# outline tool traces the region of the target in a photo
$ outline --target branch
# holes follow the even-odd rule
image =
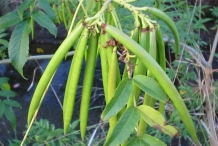
[[[204,67],[211,67],[211,64],[204,59],[196,50],[195,52],[195,49],[190,46],[189,46],[184,43],[180,42],[180,45],[194,58],[198,63],[200,61],[202,65],[203,63]],[[166,36],[162,39],[164,39],[164,42],[168,42],[174,44],[175,44],[175,41],[173,40],[169,40],[169,37]]]
[[[27,60],[36,60],[49,59],[53,57],[53,53],[52,55],[43,55],[29,56]],[[0,64],[6,64],[11,63],[11,60],[9,59],[3,59],[5,60],[0,60]],[[70,51],[67,55],[68,56],[72,56],[74,53],[74,51]]]

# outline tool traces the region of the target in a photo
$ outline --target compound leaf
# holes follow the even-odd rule
[[[6,28],[14,25],[20,22],[20,19],[17,13],[18,12],[12,11],[14,12],[11,12],[2,16],[1,18],[0,16],[0,27],[1,29],[5,29]]]
[[[22,76],[24,77],[23,74],[23,67],[26,62],[28,57],[29,45],[29,34],[31,30],[29,25],[29,21],[27,20],[19,23],[15,28],[11,36],[11,38],[9,44],[9,57],[13,65]]]
[[[37,11],[34,11],[31,15],[36,22],[41,26],[45,28],[52,34],[56,37],[57,31],[57,29],[55,25],[51,19],[43,12],[39,10],[35,10]]]
[[[33,4],[35,0],[25,0],[25,1],[21,3],[21,6],[20,4],[17,10],[17,12],[21,21],[23,20],[23,12]]]

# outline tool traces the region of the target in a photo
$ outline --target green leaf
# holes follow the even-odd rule
[[[160,130],[162,132],[170,136],[171,137],[173,137],[179,135],[179,134],[178,130],[174,127],[170,125],[165,125],[167,126],[163,126]]]
[[[29,46],[29,34],[31,30],[30,28],[29,21],[26,20],[19,23],[14,30],[11,36],[11,38],[9,44],[9,57],[12,63],[19,73],[24,77],[23,74],[23,69],[22,69],[27,60],[28,56]]]
[[[145,105],[141,105],[137,107],[142,117],[145,121],[147,123],[152,127],[157,126],[164,126],[166,122],[165,119],[162,114],[153,108],[149,106]]]
[[[4,37],[8,36],[8,33],[1,33],[0,31],[0,38],[4,38]]]
[[[45,28],[52,34],[56,37],[57,31],[57,29],[55,25],[51,19],[43,12],[39,10],[35,10],[37,11],[34,11],[31,15],[36,22],[41,26]]]
[[[23,12],[33,4],[35,0],[27,0],[23,1],[19,7],[18,6],[17,12],[21,21],[23,20]]]
[[[17,94],[14,92],[10,90],[2,90],[4,91],[0,91],[0,96],[5,97],[15,97]]]
[[[8,83],[9,78],[5,77],[0,77],[0,85],[3,84]]]
[[[21,107],[21,105],[16,101],[8,99],[9,100],[3,100],[2,103],[3,101],[6,105],[14,107]]]
[[[164,91],[157,81],[152,78],[142,75],[136,75],[138,76],[134,76],[133,79],[134,83],[142,90],[152,97],[156,99],[165,103],[166,103],[168,99]]]
[[[150,145],[140,138],[136,136],[132,137],[128,144],[125,146],[150,146]]]
[[[3,83],[5,84],[0,84],[0,88],[3,90],[10,90],[10,84],[8,83]]]
[[[86,0],[86,11],[87,9],[88,13],[92,13],[94,10],[96,6],[96,1],[94,0]]]
[[[5,111],[5,105],[1,100],[0,102],[0,119],[2,117]]]
[[[0,44],[4,45],[4,46],[8,47],[8,41],[3,39],[0,39]]]
[[[119,145],[125,141],[130,135],[136,126],[140,118],[140,114],[139,114],[137,109],[134,107],[129,107],[123,114],[119,120],[114,128],[112,133],[108,140],[106,141],[105,146],[114,146]]]
[[[5,114],[6,118],[10,121],[11,124],[14,131],[16,128],[16,117],[11,107],[7,106],[5,108]]]
[[[165,143],[156,138],[152,136],[147,134],[143,134],[140,138],[145,142],[148,144],[150,145],[148,146],[167,146]]]
[[[131,80],[127,78],[125,79],[121,82],[120,83],[116,89],[115,92],[114,96],[104,110],[101,116],[101,117],[103,121],[107,120],[111,117],[117,114],[126,104],[130,96],[133,89],[132,86],[132,80]]]
[[[20,19],[17,13],[17,12],[14,11],[9,13],[5,15],[4,14],[1,18],[0,16],[0,28],[3,29],[7,28],[16,24],[21,21],[20,20]]]
[[[55,13],[53,9],[50,5],[48,0],[38,0],[39,5],[40,5],[49,17],[54,21],[56,20],[56,18]]]

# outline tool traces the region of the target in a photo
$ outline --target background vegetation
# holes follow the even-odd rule
[[[218,11],[217,7],[207,5],[197,2],[192,4],[182,0],[165,0],[160,4],[160,9],[166,12],[175,22],[179,32],[181,44],[180,58],[175,59],[173,54],[175,53],[173,49],[174,45],[173,40],[173,36],[167,25],[161,21],[157,20],[160,25],[164,35],[164,39],[168,47],[167,73],[170,78],[176,85],[193,119],[197,131],[198,139],[203,146],[209,145],[213,145],[212,141],[217,139],[216,128],[217,96],[216,65],[216,59],[218,56],[216,52],[217,37],[213,31],[217,29],[217,23]],[[42,144],[47,145],[102,145],[105,140],[107,129],[104,122],[88,126],[92,129],[83,142],[79,138],[79,132],[75,130],[79,121],[74,121],[70,128],[70,133],[63,136],[63,129],[59,128],[55,128],[51,121],[42,120],[35,121],[27,138],[26,143],[36,145]],[[57,30],[55,25],[64,25],[67,31],[70,27],[70,23],[76,8],[78,1],[65,1],[66,12],[63,12],[61,2],[57,0],[49,1],[53,7],[53,11],[48,11],[51,9],[47,9],[46,4],[42,4],[44,0],[38,0],[36,6],[37,11],[30,16],[29,5],[19,11],[25,11],[22,16],[24,22],[32,18],[43,27],[47,28],[51,34],[56,35]],[[21,107],[16,101],[16,94],[10,88],[7,78],[2,77],[0,81],[1,89],[0,95],[1,100],[0,105],[0,114],[1,120],[5,123],[7,119],[10,123],[16,136],[16,122],[16,118],[13,109]],[[167,119],[167,124],[178,127],[181,135],[176,140],[178,145],[189,145],[193,144],[191,139],[180,118],[177,111],[173,107],[171,102],[167,102],[165,109],[165,116]],[[124,32],[130,35],[134,28],[133,19],[129,11],[123,8],[118,8],[117,13]],[[10,46],[7,39],[8,34],[4,28],[0,33],[0,45],[1,43],[0,53],[3,63],[8,58],[7,49],[9,46],[9,57],[10,55]],[[159,131],[149,127],[147,132],[169,145],[173,142],[171,137],[163,134]],[[3,10],[10,12],[15,10],[22,2],[5,1],[1,2]],[[136,6],[154,6],[154,0],[139,0],[130,4]],[[23,66],[28,59],[27,55],[29,50],[20,51],[20,56],[25,56],[17,70],[23,76]],[[13,42],[13,34],[19,25],[15,25],[19,18],[13,19],[13,23],[9,20],[7,25],[12,33],[11,41]],[[94,12],[91,8],[92,6],[85,0],[84,5],[88,15],[92,16]],[[48,27],[37,19],[40,16],[48,18],[51,20]],[[22,142],[20,138],[19,140],[15,137],[7,140],[12,145],[17,145]],[[80,8],[76,22],[84,17],[84,12]],[[32,38],[34,38],[34,32],[31,28],[27,28],[25,33],[32,33]],[[204,37],[214,36],[211,42]],[[27,42],[25,47],[29,47]],[[97,88],[102,91],[101,87]],[[11,19],[14,14],[12,12]],[[22,36],[27,38],[29,36]],[[27,13],[25,10],[28,8]],[[17,50],[19,48],[13,48]],[[212,125],[210,128],[208,125]]]

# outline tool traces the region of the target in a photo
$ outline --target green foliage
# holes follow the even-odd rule
[[[124,79],[118,86],[116,90],[115,89],[115,93],[114,96],[110,102],[105,108],[101,116],[102,120],[107,120],[113,116],[114,116],[125,106],[127,101],[128,101],[130,94],[131,96],[132,88],[132,81],[129,79]]]
[[[0,55],[1,59],[2,59],[6,58],[7,54],[6,56],[6,50],[8,47],[8,41],[5,39],[3,38],[5,37],[9,34],[7,33],[6,33],[4,29],[2,30],[0,30]]]
[[[217,18],[218,16],[218,7],[214,7],[209,9],[214,17]],[[215,26],[211,29],[217,29],[218,27],[218,20],[216,18],[215,21]]]
[[[12,33],[8,48],[9,54],[11,61],[14,66],[23,77],[23,67],[27,60],[29,49],[29,36],[30,32],[34,33],[34,26],[31,19],[33,18],[37,23],[43,27],[45,27],[52,34],[56,36],[57,30],[57,29],[52,20],[53,19],[48,16],[54,17],[51,14],[52,7],[47,3],[43,4],[46,5],[43,7],[48,14],[49,15],[47,15],[36,7],[33,9],[35,0],[28,1],[30,0],[26,0],[18,7],[17,11],[10,12],[4,16],[0,17],[0,27],[1,29],[5,29],[14,25],[16,25],[16,26]],[[40,4],[42,4],[40,0]],[[29,11],[30,8],[30,13]]]
[[[157,81],[156,81],[152,78],[146,76],[140,75],[136,75],[138,76],[134,76],[133,79],[134,83],[142,90],[146,93],[148,94],[155,99],[156,99],[162,102],[166,103],[168,99],[166,95],[166,94],[162,88],[158,83]],[[147,84],[148,83],[150,84]]]
[[[57,29],[56,27],[50,18],[43,12],[39,10],[35,10],[37,11],[34,11],[31,15],[36,22],[41,26],[45,28],[52,34],[53,34],[55,37],[57,33]]]
[[[119,145],[125,141],[130,135],[134,129],[140,118],[140,116],[138,110],[134,107],[129,107],[123,114],[120,119],[117,123],[112,133],[112,134],[108,140],[106,141],[105,146],[110,146]]]
[[[70,145],[81,146],[81,144],[82,143],[78,142],[77,134],[78,136],[79,132],[75,131],[75,129],[79,122],[78,120],[73,122],[70,128],[71,133],[68,135],[63,136],[63,129],[59,128],[55,128],[54,124],[50,124],[48,120],[42,119],[38,120],[40,121],[35,121],[30,131],[26,141],[25,140],[25,145],[29,145],[36,146],[45,144],[46,145],[55,146],[66,145]],[[15,146],[20,145],[21,141],[16,139],[14,139],[10,144],[10,146]]]
[[[21,107],[19,103],[12,99],[11,98],[16,96],[16,93],[10,90],[10,86],[8,82],[9,79],[5,77],[0,77],[0,119],[4,118],[5,116],[6,118],[10,123],[14,131],[16,130],[16,118],[15,114],[13,110],[13,108],[20,107]]]
[[[23,77],[23,67],[26,62],[28,57],[29,45],[29,34],[31,30],[30,27],[30,21],[26,20],[27,21],[23,21],[19,23],[18,23],[13,32],[10,39],[8,51],[9,51],[9,56],[11,60],[11,61],[14,66]]]
[[[11,12],[0,18],[0,28],[6,28],[17,24],[12,34],[9,46],[9,56],[13,64],[20,74],[23,76],[23,72],[22,69],[28,57],[28,45],[29,33],[34,30],[34,26],[32,20],[36,21],[41,26],[45,28],[56,37],[57,29],[54,23],[56,22],[60,23],[63,22],[68,31],[72,18],[72,13],[75,9],[78,1],[64,1],[52,0],[48,1],[44,0],[32,1],[25,0],[18,8],[17,12]],[[139,76],[135,76],[131,81],[130,79],[122,81],[117,88],[114,96],[105,109],[102,115],[102,120],[107,120],[121,111],[121,116],[111,136],[107,141],[105,145],[113,145],[120,144],[126,140],[135,128],[140,116],[151,126],[173,137],[178,133],[177,129],[169,125],[165,125],[165,118],[157,111],[152,107],[139,106],[136,111],[137,101],[134,101],[135,108],[131,107],[122,113],[121,109],[125,110],[125,105],[131,95],[133,83],[147,94],[151,96],[153,103],[157,100],[166,103],[168,99],[165,93],[167,89],[163,89],[158,83],[159,81],[155,76],[155,79],[141,75]],[[157,5],[156,6],[165,11],[176,23],[176,27],[179,28],[179,33],[181,40],[192,46],[206,44],[201,39],[197,32],[200,30],[207,30],[204,24],[212,19],[208,18],[202,18],[203,12],[209,6],[190,6],[184,1],[165,0],[160,6],[160,1],[155,1]],[[142,23],[141,18],[142,16],[136,16],[140,13],[134,13],[134,17],[132,17],[132,11],[129,12],[127,7],[114,6],[116,10],[119,20],[112,20],[119,24],[120,22],[124,32],[128,34],[133,30],[135,18],[140,17],[140,22]],[[198,94],[193,95],[194,91],[192,87],[186,84],[179,87],[181,95],[185,98],[189,98],[192,102],[187,102],[188,109],[194,109],[203,103],[199,100],[197,100]],[[133,136],[130,140],[128,145],[154,145],[154,143],[148,143],[156,141],[156,145],[161,145],[159,141],[153,137],[148,135],[142,135],[141,137]],[[79,15],[77,15],[77,19],[87,17],[86,15],[91,16],[95,13],[97,2],[93,0],[87,0],[83,2],[87,11],[79,10]],[[171,21],[164,20],[166,15],[160,11],[160,13],[153,13],[154,17],[156,15],[166,23],[155,19],[160,25],[162,30],[171,38],[173,38],[172,33],[168,27],[170,25],[174,27],[174,25]],[[186,83],[190,80],[195,78],[195,72],[187,73],[186,69],[190,67],[181,63],[178,72],[178,77],[182,83]],[[180,118],[174,110],[170,116],[170,123],[181,128],[181,135],[185,138],[187,135],[187,131],[180,122],[181,120],[185,120],[185,118]],[[137,6],[154,6],[154,1],[148,1],[140,0],[131,4]],[[173,79],[175,74],[174,71],[178,64],[176,61],[172,69],[167,69],[169,77]],[[34,138],[38,141],[48,139],[44,134],[41,139],[40,135]],[[211,10],[214,16],[218,16],[216,7]],[[176,109],[179,110],[179,104],[177,99],[172,101],[177,105]],[[153,8],[150,8],[144,13],[149,15],[149,17],[154,18],[148,13]],[[7,47],[6,42],[0,40],[0,43]],[[99,26],[95,25],[95,20],[91,25],[99,29]],[[16,106],[16,103],[10,102],[10,106]],[[126,129],[122,126],[127,124],[130,128]],[[159,138],[164,137],[162,134],[158,133]],[[10,94],[5,92],[0,93],[2,95]],[[5,116],[13,121],[13,117],[9,117]],[[134,48],[135,44],[128,49]],[[48,131],[44,131],[41,133],[48,133]],[[152,129],[151,133],[157,130]],[[99,19],[105,21],[103,17]],[[174,36],[178,36],[174,31]],[[2,105],[2,109],[5,109],[4,105]],[[180,109],[180,113],[182,113],[183,109]],[[11,21],[12,16],[15,20]],[[137,110],[143,107],[143,110]],[[156,12],[160,10],[154,9]],[[105,15],[106,18],[109,15]],[[172,44],[171,47],[175,47]],[[148,113],[144,111],[149,111]]]

